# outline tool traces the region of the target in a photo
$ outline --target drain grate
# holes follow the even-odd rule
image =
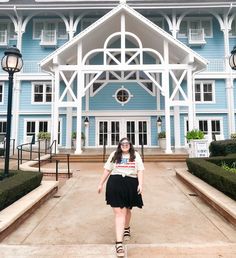
[[[198,194],[196,193],[189,193],[189,196],[193,196],[198,197]]]

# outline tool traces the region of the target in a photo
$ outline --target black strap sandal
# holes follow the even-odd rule
[[[123,244],[122,242],[116,242],[116,247],[115,245],[116,249],[116,253],[117,257],[124,257],[125,253],[124,249]]]
[[[131,235],[130,232],[130,227],[128,227],[124,229],[124,235],[123,233],[124,239],[124,240],[128,241],[126,240],[130,240]]]

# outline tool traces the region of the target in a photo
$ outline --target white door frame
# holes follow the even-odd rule
[[[151,146],[151,128],[150,117],[97,117],[95,120],[95,127],[96,125],[95,132],[95,141],[96,147],[101,147],[103,146],[99,145],[99,122],[104,121],[108,122],[108,140],[107,147],[117,147],[113,145],[111,145],[111,122],[114,121],[119,121],[120,123],[120,139],[127,136],[127,130],[126,123],[128,121],[134,121],[135,123],[135,140],[136,144],[135,147],[139,147],[138,142],[138,133],[139,135],[138,126],[138,122],[141,121],[146,121],[147,123],[147,143],[146,147]]]

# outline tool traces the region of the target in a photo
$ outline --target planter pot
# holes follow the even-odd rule
[[[75,149],[76,149],[76,139],[72,139],[72,148]],[[86,140],[82,139],[81,140],[82,147],[86,146],[85,145],[85,141]]]
[[[161,149],[166,149],[166,138],[159,138],[159,145]]]
[[[209,156],[208,145],[208,140],[206,139],[196,140],[192,139],[194,140],[190,140],[188,146],[189,144],[189,157],[207,157]]]

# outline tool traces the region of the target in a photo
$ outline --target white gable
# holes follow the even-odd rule
[[[66,43],[43,60],[42,59],[41,65],[44,70],[49,70],[53,65],[53,58],[57,57],[57,60],[62,64],[77,64],[77,47],[80,42],[82,42],[82,53],[83,57],[90,51],[94,49],[102,48],[106,39],[112,34],[120,31],[121,25],[120,23],[121,15],[125,15],[126,25],[126,30],[138,36],[142,42],[143,47],[153,49],[164,55],[164,42],[168,42],[169,48],[169,63],[175,64],[176,63],[182,63],[186,58],[186,56],[190,56],[196,67],[196,70],[201,70],[206,67],[207,61],[182,43],[160,28],[136,11],[125,4],[121,4],[116,7],[71,40]]]

